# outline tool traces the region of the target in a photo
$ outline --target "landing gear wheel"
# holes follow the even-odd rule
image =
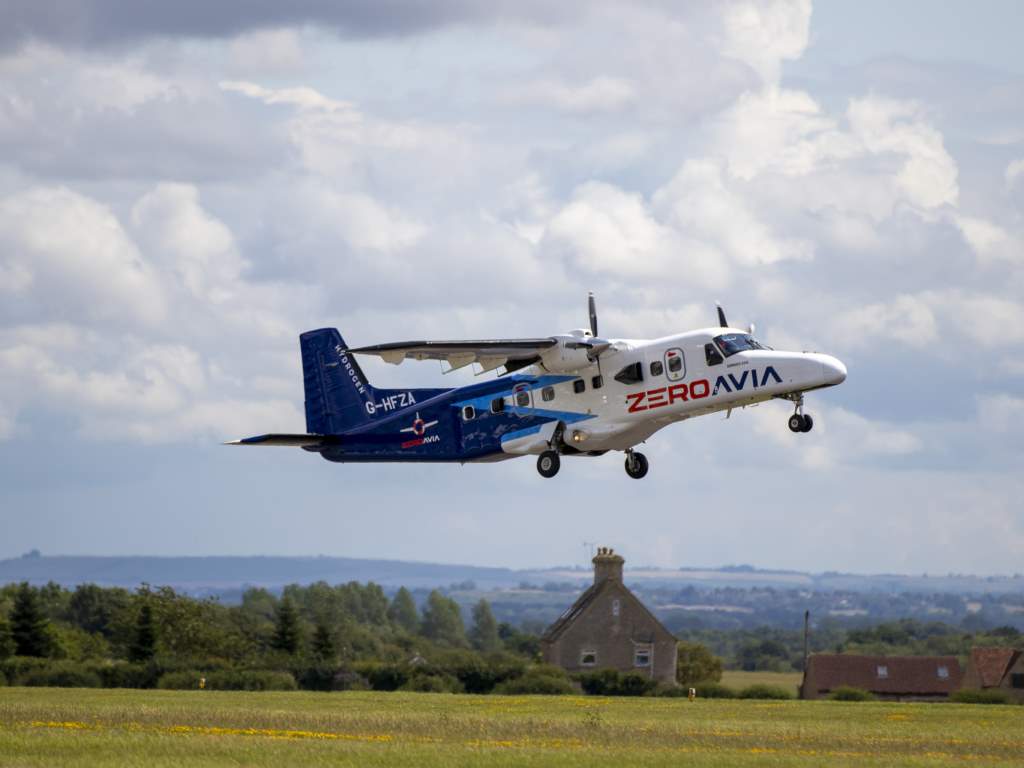
[[[802,418],[803,418],[803,425],[801,431],[806,433],[811,431],[814,423],[812,417],[808,414],[804,414]]]
[[[804,417],[799,414],[793,414],[788,420],[788,426],[791,431],[795,433],[806,431],[804,428]]]
[[[540,454],[537,461],[537,470],[542,477],[549,478],[554,477],[558,472],[560,468],[560,458],[558,453],[552,450],[548,450]]]
[[[632,452],[627,454],[625,462],[625,469],[628,475],[634,479],[641,479],[648,473],[649,465],[648,461],[644,455],[640,453]]]

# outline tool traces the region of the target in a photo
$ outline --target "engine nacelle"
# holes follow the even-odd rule
[[[559,343],[544,351],[541,355],[541,364],[550,373],[569,373],[584,369],[592,365],[593,361],[589,356],[590,350],[584,346],[573,346],[588,338],[588,337],[574,335],[558,336]]]

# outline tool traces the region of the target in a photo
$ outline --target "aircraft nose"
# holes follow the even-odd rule
[[[820,355],[820,361],[822,366],[824,382],[828,386],[841,384],[847,377],[847,369],[843,362],[833,356],[827,355]]]

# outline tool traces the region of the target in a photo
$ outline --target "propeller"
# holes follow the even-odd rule
[[[593,337],[598,337],[598,328],[595,298],[593,292],[588,292],[588,305],[590,325],[591,332]]]
[[[600,355],[612,346],[611,342],[597,337],[598,325],[595,298],[593,292],[588,292],[588,312],[592,337],[576,341],[566,342],[566,347],[572,349],[586,348],[588,358],[592,361],[597,361],[600,366]]]
[[[720,302],[716,302],[717,313],[719,321],[720,327],[728,327],[728,325],[725,314]]]

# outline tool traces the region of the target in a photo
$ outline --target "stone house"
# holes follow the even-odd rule
[[[637,672],[661,683],[676,684],[677,640],[623,583],[623,558],[608,548],[600,548],[592,561],[594,566],[594,583],[546,631],[540,641],[545,662],[564,668],[567,672],[580,672],[609,668],[625,672]]]
[[[1019,701],[1024,702],[1024,651],[1005,647],[996,647],[986,648],[972,648],[963,680],[963,689],[1000,689]]]
[[[935,701],[944,700],[961,687],[962,669],[956,656],[877,656],[846,654],[814,654],[809,657],[800,688],[800,696],[804,699],[824,698],[840,687],[847,686],[867,691],[884,700],[915,701]]]

